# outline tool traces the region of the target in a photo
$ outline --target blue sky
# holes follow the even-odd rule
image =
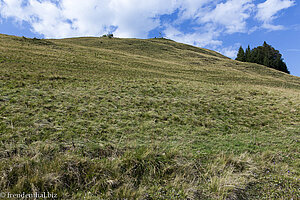
[[[234,59],[239,46],[248,47],[256,47],[265,41],[280,51],[292,75],[300,76],[300,5],[294,0],[150,0],[49,0],[0,0],[0,33],[20,36],[44,38],[60,38],[84,36],[100,36],[107,33],[113,33],[116,37],[129,38],[143,38],[158,37],[160,32],[164,37],[180,42],[214,50]]]

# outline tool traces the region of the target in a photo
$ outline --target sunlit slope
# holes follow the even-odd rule
[[[219,80],[216,84],[229,82],[237,80],[241,82],[246,81],[251,81],[266,79],[266,82],[274,80],[281,81],[275,77],[280,77],[282,81],[290,81],[298,86],[299,86],[299,79],[295,79],[290,76],[283,76],[283,73],[277,71],[263,66],[250,63],[242,63],[234,61],[216,52],[209,50],[178,43],[169,40],[161,39],[140,40],[136,39],[125,39],[89,38],[78,38],[74,39],[65,39],[63,42],[75,44],[88,47],[99,50],[99,49],[112,50],[114,55],[117,56],[121,54],[125,54],[125,62],[127,62],[129,58],[134,59],[130,56],[134,56],[136,61],[147,64],[150,69],[152,65],[155,70],[155,62],[168,62],[165,64],[160,66],[159,70],[175,72],[175,69],[179,73],[185,73],[180,77],[184,79],[188,77],[192,74],[199,77],[205,76],[209,81],[220,74],[221,74],[225,77],[223,81]],[[116,62],[123,62],[121,58]],[[172,63],[171,70],[167,70]]]
[[[28,63],[56,67],[58,71],[64,67],[70,67],[70,70],[77,70],[84,67],[86,71],[93,70],[93,74],[102,75],[114,74],[116,73],[128,76],[133,76],[137,78],[147,76],[162,77],[185,80],[208,82],[216,84],[232,84],[236,83],[243,84],[251,84],[266,85],[284,87],[300,87],[298,78],[280,72],[263,66],[254,64],[237,62],[227,58],[221,54],[208,50],[174,42],[169,40],[161,39],[149,39],[149,40],[109,38],[78,38],[59,40],[35,40],[25,39],[2,35],[1,47],[2,51],[7,51],[7,58],[13,63],[19,62],[24,64]],[[38,62],[32,62],[38,57]]]
[[[77,38],[57,40],[38,40],[4,35],[0,35],[0,178],[0,191],[14,193],[53,192],[63,199],[113,199],[295,199],[299,196],[300,86],[300,78],[283,73],[257,64],[237,62],[213,51],[178,43],[164,39]]]

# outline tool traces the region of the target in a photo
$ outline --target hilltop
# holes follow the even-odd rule
[[[126,199],[296,199],[299,195],[300,179],[299,150],[300,114],[300,78],[257,64],[234,61],[216,52],[164,39],[137,39],[103,38],[39,39],[0,35],[0,175],[0,191],[14,193],[53,192],[63,199]]]

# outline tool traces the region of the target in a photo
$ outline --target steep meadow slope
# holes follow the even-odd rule
[[[49,192],[57,194],[60,199],[153,199],[297,199],[300,194],[300,154],[299,150],[300,130],[300,78],[283,73],[257,64],[234,61],[216,52],[179,43],[165,39],[76,38],[56,40],[43,40],[0,35],[0,192],[20,193]]]

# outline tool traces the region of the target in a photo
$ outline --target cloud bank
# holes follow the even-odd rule
[[[223,43],[218,38],[222,35],[237,33],[245,33],[254,31],[258,28],[262,28],[270,30],[279,30],[284,28],[282,25],[274,24],[274,20],[278,17],[278,13],[283,10],[295,5],[295,0],[267,0],[262,3],[257,4],[252,0],[219,0],[215,1],[209,0],[129,0],[87,0],[83,1],[79,0],[0,0],[0,17],[13,19],[18,23],[26,22],[30,24],[32,32],[43,35],[46,38],[60,38],[82,36],[99,36],[108,33],[112,33],[118,37],[124,37],[147,38],[153,30],[159,30],[166,37],[181,42],[203,47],[219,48]],[[222,50],[229,55],[233,55],[233,51],[230,46]],[[255,28],[249,25],[248,20],[256,20],[257,24]]]
[[[263,3],[261,3],[257,5],[258,11],[256,17],[259,20],[263,22],[263,27],[267,29],[274,30],[280,30],[284,28],[282,25],[274,25],[273,26],[272,21],[278,17],[278,12],[284,9],[286,9],[290,7],[295,5],[295,1],[291,0],[267,0]]]

